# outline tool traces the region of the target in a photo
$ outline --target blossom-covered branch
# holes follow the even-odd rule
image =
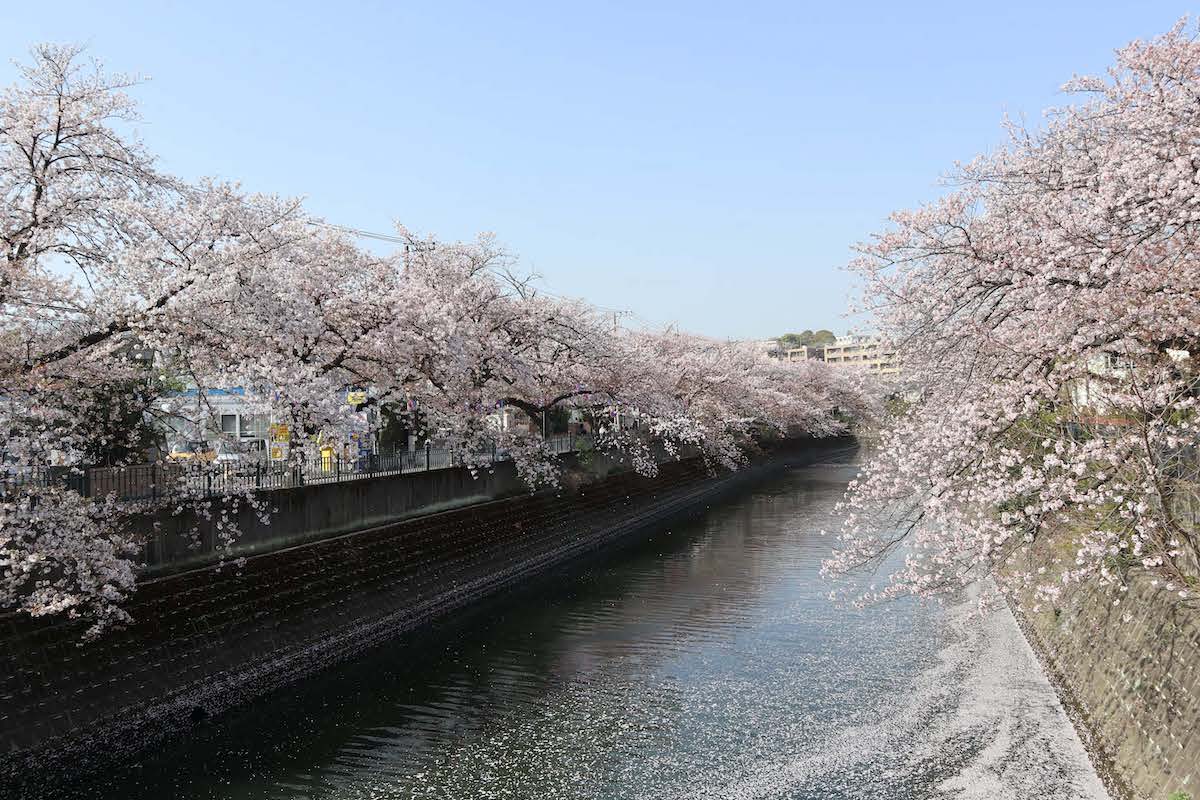
[[[834,574],[874,563],[899,547],[906,561],[883,594],[938,594],[990,574],[1007,590],[1026,589],[1038,598],[1053,599],[1072,581],[1099,580],[1122,592],[1135,571],[1189,601],[1198,590],[1200,539],[1189,510],[1200,485],[1196,454],[1200,295],[1200,104],[1200,46],[1182,23],[1164,36],[1121,49],[1107,78],[1075,78],[1063,88],[1079,97],[1077,104],[1052,111],[1040,132],[1010,124],[1006,148],[961,167],[951,194],[926,207],[893,215],[893,228],[864,246],[853,268],[864,278],[864,304],[897,347],[911,385],[904,410],[886,429],[848,498],[841,548],[826,566]]]
[[[592,424],[596,444],[649,474],[658,468],[650,448],[697,448],[714,466],[742,464],[763,429],[832,435],[872,408],[860,385],[819,365],[766,362],[742,346],[673,331],[649,332],[615,327],[588,303],[545,296],[515,272],[512,261],[489,235],[472,242],[444,243],[399,228],[402,248],[382,256],[361,249],[347,233],[309,214],[298,200],[251,193],[232,183],[182,180],[162,173],[145,146],[128,132],[136,110],[127,93],[137,80],[108,74],[72,47],[43,46],[0,100],[0,442],[5,472],[0,491],[0,608],[85,617],[101,627],[124,618],[119,604],[135,587],[137,541],[126,522],[132,513],[192,512],[212,517],[226,546],[237,537],[228,508],[215,512],[196,481],[178,480],[179,470],[160,470],[152,501],[84,497],[64,478],[98,463],[119,467],[144,461],[154,450],[151,440],[189,413],[212,414],[211,398],[226,387],[240,387],[245,403],[290,438],[289,458],[301,458],[308,442],[346,443],[353,423],[348,391],[406,421],[428,441],[436,439],[474,469],[491,468],[490,452],[502,447],[531,486],[558,481],[558,467],[536,423],[539,416],[566,411]],[[269,512],[269,499],[249,488],[231,492],[229,502]],[[497,410],[519,408],[534,425],[497,425]],[[208,465],[195,459],[188,469],[201,474]]]

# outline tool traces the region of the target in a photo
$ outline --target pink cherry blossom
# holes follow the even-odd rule
[[[853,268],[863,280],[863,305],[898,349],[909,385],[905,406],[881,431],[862,473],[848,495],[839,551],[825,566],[833,575],[873,563],[900,549],[905,563],[881,594],[934,595],[992,575],[1005,590],[1028,589],[1051,601],[1072,581],[1095,580],[1121,587],[1136,572],[1195,588],[1200,544],[1191,515],[1197,484],[1197,332],[1200,328],[1200,226],[1200,45],[1182,22],[1164,36],[1121,49],[1107,78],[1075,78],[1064,87],[1078,98],[1076,104],[1051,111],[1039,131],[1009,123],[1007,147],[959,167],[947,196],[925,207],[892,215],[893,228],[863,246]]]
[[[862,376],[812,363],[788,364],[764,360],[746,346],[678,332],[623,329],[588,303],[541,294],[491,236],[448,244],[399,228],[400,249],[383,256],[366,251],[347,233],[309,214],[299,200],[253,193],[225,181],[187,182],[165,174],[128,130],[136,108],[126,93],[136,82],[83,62],[79,49],[42,46],[0,101],[0,441],[6,475],[0,498],[0,606],[38,615],[61,613],[90,619],[93,633],[125,619],[120,603],[136,588],[138,541],[126,523],[133,513],[192,513],[207,518],[227,553],[238,538],[234,511],[241,503],[269,516],[270,492],[234,491],[216,507],[205,498],[205,464],[191,464],[192,479],[161,464],[152,500],[83,497],[50,473],[50,464],[79,478],[92,452],[125,466],[145,457],[132,429],[173,425],[190,413],[212,414],[215,390],[242,386],[246,405],[287,428],[294,460],[316,439],[336,445],[347,440],[355,421],[345,393],[363,389],[375,407],[395,409],[474,470],[490,469],[494,449],[507,451],[530,486],[557,483],[560,467],[536,423],[544,413],[566,408],[591,423],[597,447],[652,475],[659,455],[701,454],[714,468],[740,466],[763,436],[798,431],[817,436],[837,434],[875,411],[881,394]],[[532,426],[497,426],[498,407],[520,410]],[[177,390],[195,390],[186,403]]]

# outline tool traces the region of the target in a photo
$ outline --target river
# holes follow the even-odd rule
[[[1106,798],[1074,731],[1007,610],[975,618],[972,604],[946,606],[908,601],[862,610],[835,605],[817,570],[833,542],[820,531],[834,528],[833,509],[851,475],[848,468],[828,465],[796,469],[734,497],[691,521],[667,527],[602,557],[570,567],[194,729],[187,740],[175,742],[77,792],[87,798],[297,798],[329,800],[412,798],[673,798],[835,800],[946,798]]]

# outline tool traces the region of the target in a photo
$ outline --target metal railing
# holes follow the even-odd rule
[[[265,461],[249,461],[139,464],[119,467],[39,467],[12,469],[0,476],[0,498],[28,486],[61,485],[85,497],[102,498],[113,494],[121,501],[141,501],[185,497],[209,497],[253,490],[272,490],[448,469],[467,464],[493,464],[510,460],[508,453],[501,449],[473,453],[473,458],[465,458],[462,450],[428,446],[412,451],[400,451],[390,454],[366,454],[353,458],[343,458],[335,454],[312,456],[297,464]],[[547,438],[546,443],[555,456],[573,452],[589,437],[568,434]]]

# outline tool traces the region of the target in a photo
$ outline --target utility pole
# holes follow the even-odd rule
[[[613,329],[614,335],[619,330],[619,311],[613,310]],[[616,408],[615,420],[616,418],[616,428],[619,436],[621,430],[619,404]]]

